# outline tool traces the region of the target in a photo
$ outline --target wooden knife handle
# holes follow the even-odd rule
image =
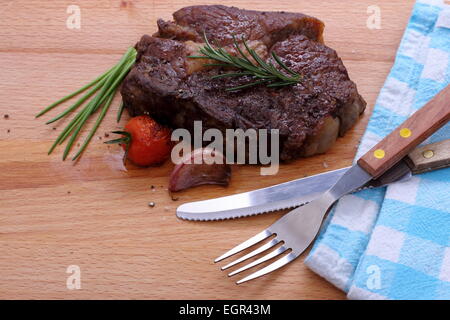
[[[450,166],[450,139],[446,140],[414,149],[408,156],[406,160],[409,166],[414,174],[418,174],[437,169],[448,167]]]
[[[415,113],[400,126],[391,133],[361,158],[357,163],[365,170],[375,178],[377,178],[403,158],[414,148],[440,128],[450,120],[450,84],[423,107]]]

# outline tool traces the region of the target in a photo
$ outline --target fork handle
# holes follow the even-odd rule
[[[361,158],[358,160],[358,164],[371,175],[376,179],[403,158],[413,149],[445,124],[450,120],[450,85],[449,85],[423,107],[415,113]]]

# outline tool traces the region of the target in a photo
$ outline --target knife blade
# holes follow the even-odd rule
[[[294,208],[305,204],[313,200],[336,183],[350,167],[348,167],[304,178],[299,179],[273,186],[239,194],[213,199],[188,203],[179,206],[177,210],[177,216],[183,220],[205,221],[224,220],[252,216],[285,209]],[[450,150],[450,139],[436,143],[417,148],[395,166],[377,179],[370,181],[357,191],[368,188],[381,187],[394,182],[406,181],[416,174],[450,166],[450,156],[446,150]]]

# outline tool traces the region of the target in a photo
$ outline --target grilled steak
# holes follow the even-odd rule
[[[145,35],[137,44],[138,57],[135,65],[124,81],[122,88],[123,100],[131,115],[149,114],[161,123],[177,128],[192,130],[194,121],[202,120],[204,130],[209,128],[226,129],[280,129],[280,158],[286,161],[325,152],[331,147],[339,135],[344,135],[357,120],[367,104],[358,93],[356,86],[349,78],[345,67],[335,51],[322,43],[323,24],[317,19],[300,14],[250,11],[221,6],[195,6],[182,9],[175,13],[173,22],[158,21],[159,32],[152,36]],[[203,41],[203,32],[212,40],[232,52],[232,34],[248,39],[251,46],[268,61],[272,60],[270,53],[274,52],[293,70],[302,75],[302,81],[294,86],[270,88],[263,85],[234,92],[225,91],[226,88],[239,86],[254,80],[248,77],[228,78],[212,81],[211,76],[228,71],[204,66],[205,61],[188,58],[189,55],[196,54]]]

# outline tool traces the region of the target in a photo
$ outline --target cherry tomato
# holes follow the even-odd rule
[[[126,125],[124,129],[130,136],[130,141],[128,141],[128,146],[126,143],[122,144],[123,150],[127,150],[127,159],[136,165],[144,167],[162,164],[170,155],[173,144],[171,140],[171,131],[170,129],[159,124],[149,116],[144,115],[132,118]]]

